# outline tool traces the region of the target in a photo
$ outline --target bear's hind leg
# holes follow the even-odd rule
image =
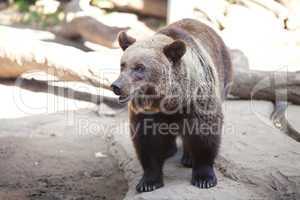
[[[175,137],[173,138],[168,139],[168,140],[167,144],[165,144],[167,149],[163,151],[165,151],[166,152],[164,158],[167,159],[175,155],[177,151],[177,147]],[[166,141],[166,138],[165,139]]]
[[[183,147],[183,154],[181,158],[181,161],[180,161],[183,166],[189,168],[193,167],[192,166],[192,160],[191,156],[189,152],[188,146],[184,139],[182,137]]]

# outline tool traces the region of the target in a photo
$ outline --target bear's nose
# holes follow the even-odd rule
[[[112,89],[115,94],[119,96],[121,95],[121,89],[117,84],[113,83],[111,86]]]

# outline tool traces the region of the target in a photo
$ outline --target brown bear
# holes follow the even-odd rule
[[[218,184],[213,165],[219,149],[223,122],[222,102],[228,91],[228,86],[232,79],[232,68],[229,53],[224,43],[214,30],[199,21],[188,19],[183,19],[162,29],[152,36],[142,41],[137,41],[123,32],[119,34],[118,43],[124,51],[121,61],[121,72],[119,77],[111,86],[114,93],[119,96],[120,103],[128,102],[129,112],[130,130],[133,143],[144,173],[136,188],[137,192],[147,192],[152,191],[163,186],[163,165],[165,160],[176,153],[177,149],[175,138],[181,136],[183,143],[183,154],[180,162],[185,166],[192,168],[192,175],[191,184],[200,188],[209,188]]]

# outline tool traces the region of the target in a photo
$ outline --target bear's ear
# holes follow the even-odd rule
[[[170,44],[165,46],[163,49],[163,51],[166,56],[171,62],[175,63],[179,61],[185,53],[186,51],[186,47],[185,43],[181,40],[176,40]]]
[[[118,41],[120,46],[123,50],[124,51],[131,45],[136,41],[136,39],[127,35],[126,32],[123,31],[119,33],[118,37]]]

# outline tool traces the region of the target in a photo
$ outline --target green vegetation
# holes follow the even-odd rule
[[[15,3],[17,7],[20,12],[28,12],[29,10],[30,5],[34,4],[37,0],[14,0],[14,4]]]
[[[63,16],[62,11],[58,9],[56,12],[52,13],[44,13],[43,9],[40,9],[35,6],[35,4],[37,0],[13,0],[12,2],[12,6],[16,8],[18,11],[22,13],[22,16],[19,22],[23,24],[29,25],[35,28],[40,28],[44,29],[50,26],[53,26],[58,24]]]
[[[29,11],[29,12],[25,14],[23,20],[21,21],[25,24],[32,25],[38,28],[47,28],[47,27],[56,25],[61,21],[59,18],[60,11],[58,11],[52,14],[46,14],[40,13],[36,11]]]
[[[237,4],[238,2],[238,0],[227,0],[228,3],[233,4]]]

